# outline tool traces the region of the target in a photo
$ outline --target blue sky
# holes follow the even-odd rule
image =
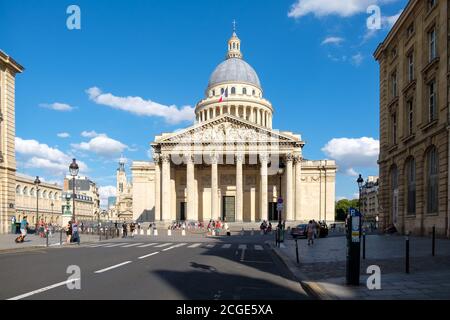
[[[275,109],[273,128],[300,133],[305,141],[304,156],[309,159],[336,159],[340,167],[336,188],[336,197],[352,197],[357,190],[354,173],[361,172],[364,176],[377,174],[376,157],[379,123],[378,65],[371,56],[408,0],[320,0],[196,1],[150,1],[138,0],[116,1],[97,0],[83,1],[12,1],[0,0],[0,48],[24,66],[26,71],[16,78],[16,125],[18,170],[29,175],[39,175],[50,181],[61,181],[68,159],[74,156],[81,161],[84,173],[101,185],[103,198],[113,193],[118,158],[123,154],[130,161],[148,159],[149,144],[157,134],[189,126],[189,121],[175,121],[183,118],[181,108],[195,105],[203,96],[210,74],[225,57],[227,41],[231,35],[233,18],[237,20],[237,33],[241,40],[244,59],[254,67],[260,78],[266,98],[271,101]],[[167,115],[157,117],[152,109],[144,115],[126,111],[126,106],[119,110],[92,98],[86,91],[94,87],[125,105],[131,96],[149,108],[159,108]],[[381,30],[368,30],[366,21],[370,15],[365,11],[370,4],[380,5],[382,18]],[[81,30],[70,30],[66,27],[67,9],[73,3],[81,8]]]

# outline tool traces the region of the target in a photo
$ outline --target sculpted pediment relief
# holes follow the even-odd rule
[[[219,143],[264,142],[297,142],[293,138],[282,135],[275,130],[264,128],[241,121],[237,118],[230,116],[224,116],[210,122],[195,126],[190,127],[180,132],[176,133],[157,142],[162,143]]]

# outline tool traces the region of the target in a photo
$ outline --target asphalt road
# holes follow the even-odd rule
[[[0,254],[0,299],[108,299],[195,300],[199,299],[212,300],[286,300],[309,299],[299,283],[295,281],[282,263],[264,243],[265,237],[232,236],[221,238],[190,238],[154,239],[146,237],[139,237],[132,239],[117,239],[78,246],[34,250],[32,251]],[[68,266],[75,266],[71,272],[67,273]],[[72,272],[78,269],[80,274]]]

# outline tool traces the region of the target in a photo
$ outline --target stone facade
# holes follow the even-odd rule
[[[361,190],[361,211],[364,216],[366,221],[375,222],[377,215],[379,218],[378,207],[378,200],[379,180],[379,176],[369,176],[367,180],[363,186]]]
[[[39,192],[37,192],[34,182],[35,178],[18,173],[16,175],[15,201],[16,215],[16,221],[20,221],[25,216],[27,216],[27,220],[32,227],[37,223],[36,216],[37,209],[38,207],[39,221],[60,225],[62,224],[61,216],[62,214],[62,187],[56,184],[41,182],[38,188]],[[38,193],[39,195],[39,199],[37,199]]]
[[[133,184],[129,182],[126,174],[125,165],[125,159],[121,158],[119,162],[119,167],[116,173],[116,202],[114,208],[114,212],[117,218],[122,221],[130,221],[135,220],[142,221],[144,217],[138,217],[137,219],[133,219]],[[144,193],[142,196],[146,196]],[[138,201],[140,199],[135,199]]]
[[[15,77],[17,73],[23,72],[23,67],[6,54],[0,50],[0,233],[7,233],[10,229],[10,222],[15,213],[15,174],[16,170],[15,151]]]
[[[87,177],[83,176],[78,176],[75,178],[76,196],[88,197],[90,202],[92,202],[92,205],[90,205],[92,211],[89,217],[89,220],[94,219],[98,219],[101,212],[100,205],[100,197],[98,188],[96,183]],[[63,191],[67,194],[71,194],[73,191],[73,187],[72,185],[73,181],[73,177],[69,175],[65,177],[63,185]],[[85,210],[86,204],[81,205],[80,203],[81,210]],[[84,212],[82,216],[87,216]],[[83,201],[85,199],[79,198]],[[77,210],[77,203],[75,208]]]
[[[379,201],[380,222],[383,227],[394,224],[400,232],[412,232],[419,235],[428,235],[435,224],[439,235],[449,235],[449,172],[449,85],[448,81],[449,69],[448,31],[449,27],[449,1],[411,0],[384,41],[377,49],[374,55],[380,66],[380,149],[379,164],[380,170]]]
[[[156,137],[152,145],[154,162],[136,161],[132,165],[133,183],[133,220],[147,214],[152,221],[195,220],[223,219],[229,222],[253,222],[278,219],[276,203],[279,197],[283,199],[282,219],[291,222],[313,219],[333,221],[335,208],[335,183],[336,165],[334,161],[310,161],[303,158],[303,148],[305,143],[298,134],[272,129],[272,122],[274,109],[269,101],[263,98],[263,92],[256,71],[242,59],[239,37],[234,33],[228,43],[227,59],[216,68],[211,77],[203,99],[196,106],[196,124],[175,133],[164,133]]]

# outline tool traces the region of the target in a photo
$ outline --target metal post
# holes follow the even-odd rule
[[[435,256],[435,242],[436,232],[436,228],[437,227],[433,226],[432,231],[432,256]]]
[[[62,233],[63,229],[61,227],[60,232],[60,245],[62,245]]]
[[[296,247],[296,255],[297,265],[299,262],[299,257],[298,248],[298,244],[297,239],[295,239]]]
[[[99,241],[101,241],[101,229],[99,225],[98,227]]]
[[[405,258],[405,271],[408,275],[410,272],[410,263],[409,259],[410,253],[409,237],[410,233],[408,232],[405,238],[405,251],[406,249]]]
[[[364,228],[363,230],[363,237],[362,235],[363,239],[363,257],[361,258],[366,259],[366,233]]]
[[[75,176],[73,176],[73,196],[72,194],[73,200],[73,209],[72,220],[74,224],[75,222]]]
[[[46,234],[46,247],[50,246],[49,245],[49,232],[47,229]]]

